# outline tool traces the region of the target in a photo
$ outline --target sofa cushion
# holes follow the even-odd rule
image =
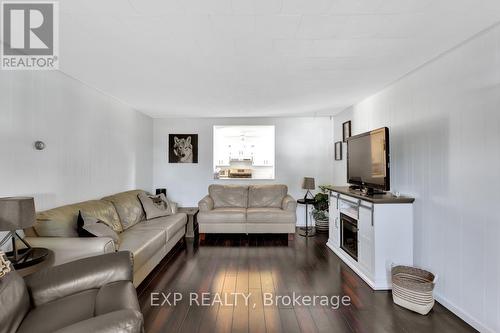
[[[244,185],[229,185],[211,184],[208,189],[210,197],[213,199],[214,204],[214,208],[231,207],[235,207],[246,208],[248,203],[248,186]]]
[[[287,194],[287,185],[282,185],[277,184],[275,185],[249,185],[248,204],[248,208],[259,207],[266,207],[281,208],[283,199]]]
[[[295,212],[287,211],[283,210],[279,208],[247,208],[247,223],[290,223],[296,224],[296,217]]]
[[[178,214],[161,217],[149,220],[143,221],[137,224],[129,230],[162,230],[166,231],[166,243],[180,230],[184,228],[187,222],[187,215],[184,213],[178,213]]]
[[[77,228],[77,220],[79,211],[85,212],[110,226],[114,231],[119,232],[123,230],[116,210],[111,202],[99,200],[91,200],[83,202],[64,206],[37,213],[37,217],[34,228],[38,236],[47,237],[78,237]]]
[[[234,207],[232,208],[216,208],[210,211],[202,212],[198,212],[198,222],[201,223],[246,223],[246,208],[240,208]]]
[[[31,332],[44,333],[53,332],[59,329],[69,326],[73,324],[94,317],[95,306],[94,306],[97,293],[97,289],[91,289],[82,292],[61,298],[34,308],[26,317],[21,324],[18,332]]]
[[[102,198],[102,200],[110,202],[114,205],[118,214],[123,230],[125,230],[131,227],[137,223],[145,219],[145,214],[142,207],[137,195],[146,191],[138,190],[133,190],[120,193]]]
[[[141,230],[139,229],[135,230],[132,228],[120,234],[120,244],[119,251],[129,251],[133,253],[134,265],[134,272],[141,268],[147,261],[151,257],[163,247],[166,243],[166,231],[161,229]]]
[[[156,219],[154,220],[163,220],[167,225],[167,241],[170,241],[173,237],[178,231],[183,230],[185,231],[186,224],[188,219],[186,214],[184,213],[178,213],[178,214],[171,216]],[[146,223],[150,223],[152,222],[154,223],[153,221],[149,221]],[[162,223],[159,221],[155,223],[157,223]]]

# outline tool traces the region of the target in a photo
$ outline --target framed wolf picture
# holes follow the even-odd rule
[[[198,163],[198,134],[169,134],[168,153],[169,163]]]

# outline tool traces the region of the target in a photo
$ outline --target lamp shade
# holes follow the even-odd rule
[[[302,185],[302,189],[310,190],[314,190],[315,188],[315,179],[311,177],[304,177]]]
[[[0,198],[0,231],[13,231],[30,227],[35,223],[35,210],[34,199],[31,197],[8,197],[6,198]]]

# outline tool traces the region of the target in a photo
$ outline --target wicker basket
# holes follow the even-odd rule
[[[401,306],[418,313],[424,315],[428,314],[434,304],[433,290],[437,277],[433,274],[427,271],[413,267],[403,266],[394,266],[391,271],[392,279],[392,293],[394,303]]]

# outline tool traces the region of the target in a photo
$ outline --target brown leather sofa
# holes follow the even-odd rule
[[[138,333],[143,331],[143,317],[140,311],[136,292],[132,282],[132,262],[130,253],[125,251],[83,259],[43,270],[28,276],[24,280],[13,270],[0,277],[0,333],[23,332],[35,332],[39,333],[52,332],[64,333],[105,332],[125,332]]]
[[[200,233],[286,233],[291,234],[295,233],[296,217],[296,200],[290,196],[286,185],[234,185],[212,184],[208,190],[209,194],[200,201],[198,219]]]
[[[133,253],[134,259],[134,286],[139,285],[144,279],[165,256],[185,235],[185,228],[187,221],[187,215],[183,213],[177,213],[176,203],[173,203],[175,214],[148,220],[147,221],[141,204],[137,196],[143,190],[134,190],[120,193],[97,200],[92,200],[60,207],[37,213],[37,217],[34,227],[24,231],[29,236],[25,238],[31,246],[50,248],[54,253],[54,265],[56,265],[91,256],[118,251],[129,251]],[[77,231],[77,219],[79,211],[85,212],[97,218],[109,226],[119,234],[119,241],[116,245],[110,237],[79,238]]]

